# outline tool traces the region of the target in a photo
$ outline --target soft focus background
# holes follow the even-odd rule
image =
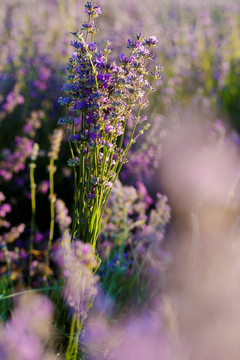
[[[135,0],[101,0],[102,15],[96,20],[100,29],[95,41],[102,43],[110,39],[113,59],[126,50],[127,40],[140,32],[147,37],[156,35],[158,40],[153,63],[163,65],[163,76],[151,98],[145,112],[151,127],[131,151],[129,158],[113,191],[103,220],[98,249],[102,262],[98,271],[102,294],[96,301],[96,309],[89,319],[89,325],[83,342],[90,349],[92,359],[106,359],[113,351],[117,359],[160,359],[159,353],[163,359],[226,360],[239,359],[240,347],[238,337],[239,331],[240,265],[240,209],[239,205],[240,153],[240,7],[239,1]],[[64,82],[66,61],[73,51],[70,46],[72,29],[80,29],[85,18],[83,1],[73,0],[1,0],[0,7],[0,262],[0,291],[5,295],[25,289],[28,282],[29,247],[31,220],[31,197],[29,164],[34,161],[36,190],[36,228],[31,275],[33,287],[37,289],[45,284],[45,254],[50,226],[48,156],[53,144],[52,134],[63,111],[57,102]],[[54,242],[57,249],[64,228],[70,225],[73,208],[73,179],[71,170],[67,165],[69,150],[64,136],[56,163],[55,192],[57,197]],[[0,319],[3,323],[8,320],[13,304],[0,298]],[[55,262],[51,259],[49,272],[57,279]],[[40,145],[37,158],[33,160],[33,143]],[[117,326],[108,319],[118,318],[122,319]],[[125,321],[129,312],[132,316],[132,321]],[[54,335],[54,344],[58,344],[58,336]],[[104,353],[95,349],[103,346]]]

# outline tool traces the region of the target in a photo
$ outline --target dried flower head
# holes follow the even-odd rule
[[[58,157],[58,155],[60,150],[61,140],[62,142],[63,131],[60,129],[55,129],[52,136],[51,137],[51,149],[49,153],[48,151],[48,156],[49,158],[53,158],[55,161]]]

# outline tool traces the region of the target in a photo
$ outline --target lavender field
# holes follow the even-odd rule
[[[236,0],[195,0],[100,0],[83,2],[79,0],[1,0],[0,7],[0,360],[240,360],[240,106],[240,3]]]

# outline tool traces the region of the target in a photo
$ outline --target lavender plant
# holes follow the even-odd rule
[[[107,41],[104,50],[99,50],[93,36],[99,31],[94,20],[101,12],[101,8],[90,1],[84,6],[89,19],[83,23],[81,30],[72,33],[75,38],[71,43],[75,50],[68,62],[66,82],[63,88],[67,97],[60,97],[59,102],[66,108],[66,115],[59,119],[59,124],[65,126],[71,153],[68,165],[73,168],[75,188],[73,221],[71,236],[73,242],[77,238],[89,243],[95,248],[101,224],[101,219],[108,201],[113,186],[123,165],[127,160],[127,155],[130,147],[149,126],[147,123],[141,130],[137,130],[137,126],[146,118],[141,118],[141,110],[147,106],[149,93],[154,90],[153,85],[154,80],[160,78],[162,67],[155,66],[154,71],[150,73],[147,64],[154,57],[151,48],[155,46],[157,42],[155,35],[146,40],[140,32],[135,41],[129,40],[127,46],[129,54],[120,54],[118,62],[108,60],[110,42]],[[134,125],[127,145],[123,147],[126,127],[129,120],[133,121]]]

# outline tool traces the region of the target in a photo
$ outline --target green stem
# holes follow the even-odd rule
[[[36,194],[36,190],[35,192],[36,187],[34,175],[34,170],[36,166],[34,162],[33,162],[29,165],[30,169],[30,178],[31,198],[31,207],[32,213],[31,220],[30,237],[29,256],[29,275],[28,279],[29,287],[31,284],[31,278],[30,274],[32,261],[33,255],[33,242],[35,227],[36,206],[36,198],[35,200]]]
[[[76,218],[77,200],[77,174],[76,169],[77,168],[73,167],[74,185],[75,192],[74,197],[74,204],[73,219],[71,235],[71,239],[73,239],[74,233],[76,229]],[[72,159],[74,159],[74,153],[72,145],[70,140],[69,137],[70,136],[69,133],[68,127],[66,127],[66,133],[68,141],[69,148],[71,153]],[[68,111],[67,109],[66,116],[68,116]]]
[[[80,321],[78,317],[76,323],[76,328],[77,332],[76,333],[76,337],[74,343],[74,354],[72,360],[77,360],[78,350],[79,337],[81,333],[83,325],[83,320]]]
[[[132,132],[131,137],[129,141],[129,143],[126,149],[125,150],[123,158],[121,162],[114,178],[112,182],[113,184],[114,185],[119,175],[121,169],[123,165],[127,155],[133,139],[137,124],[138,123],[135,123]],[[112,188],[110,188],[107,193],[107,194],[104,199],[103,202],[104,205],[103,205],[101,213],[100,218],[101,219],[104,212],[109,198],[111,193]]]
[[[49,264],[49,255],[51,250],[54,233],[54,219],[55,214],[54,207],[55,202],[54,185],[54,175],[55,171],[54,162],[54,158],[50,158],[49,172],[50,192],[49,196],[50,204],[50,228],[48,244],[46,258],[46,275],[48,270]]]
[[[8,275],[9,281],[10,279],[12,293],[14,293],[14,285],[13,281],[12,272],[11,258],[10,258],[8,249],[7,245],[4,240],[2,245],[3,251],[6,261],[8,271]],[[3,299],[10,297],[11,297],[11,295],[4,297],[5,296],[0,294],[0,300]],[[14,300],[14,305],[15,303],[15,298]]]
[[[73,338],[75,329],[76,319],[76,314],[74,314],[72,318],[70,330],[70,334],[68,346],[66,353],[66,357],[65,358],[66,360],[70,360],[71,358],[72,352]]]
[[[45,288],[35,289],[20,291],[22,292],[13,293],[9,295],[5,296],[4,295],[0,295],[0,301],[3,300],[16,297],[17,296],[19,296],[27,293],[38,292],[42,292],[52,290],[58,289],[58,287],[49,287]]]

